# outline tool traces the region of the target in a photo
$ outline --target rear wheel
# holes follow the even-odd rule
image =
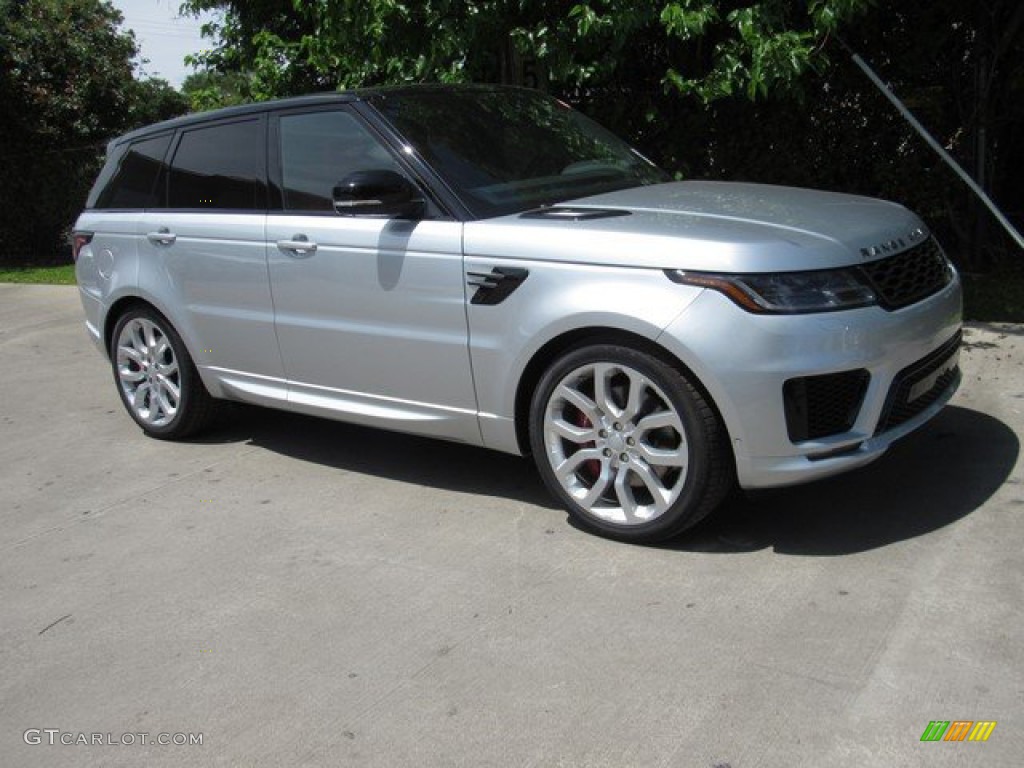
[[[111,359],[114,375],[123,404],[131,416],[148,435],[164,439],[179,439],[197,433],[208,425],[215,415],[215,401],[206,390],[184,344],[169,322],[151,307],[139,306],[130,309],[119,319],[114,329]]]
[[[603,535],[632,542],[655,542],[670,538],[700,521],[722,500],[732,485],[733,468],[725,434],[717,415],[700,391],[678,369],[647,353],[613,344],[579,348],[555,362],[542,377],[532,400],[530,420],[531,448],[544,482],[582,525]]]

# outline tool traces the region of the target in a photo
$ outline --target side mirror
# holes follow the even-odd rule
[[[405,177],[393,171],[387,170],[367,170],[353,172],[340,181],[333,189],[333,208],[338,214],[348,216],[367,216],[397,218],[414,218],[423,214],[424,201],[417,196],[417,191]]]

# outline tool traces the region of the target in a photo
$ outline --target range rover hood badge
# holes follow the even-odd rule
[[[860,253],[863,258],[873,258],[882,255],[894,253],[901,251],[919,242],[925,238],[927,233],[923,228],[919,227],[913,230],[903,237],[896,238],[880,243],[866,247],[860,248]]]

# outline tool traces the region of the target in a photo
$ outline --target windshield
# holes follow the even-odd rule
[[[446,181],[475,216],[482,218],[513,213],[590,195],[666,181],[669,176],[615,135],[558,101],[535,91],[511,88],[388,90],[375,95],[371,102]]]

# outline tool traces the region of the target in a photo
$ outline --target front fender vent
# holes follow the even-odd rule
[[[510,295],[525,281],[529,274],[528,270],[522,268],[506,267],[495,267],[489,273],[479,272],[467,272],[469,286],[477,288],[469,303],[476,305],[496,305],[502,302]]]

